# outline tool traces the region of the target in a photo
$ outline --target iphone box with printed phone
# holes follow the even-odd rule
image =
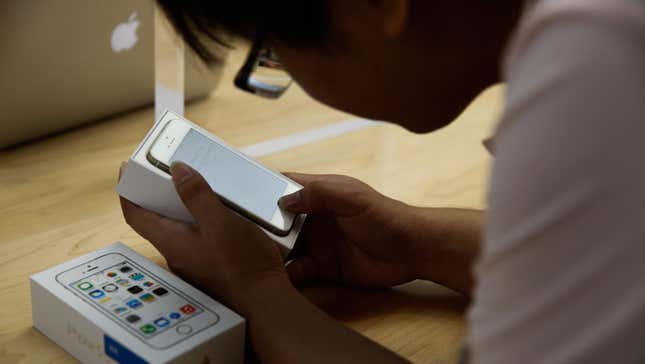
[[[30,277],[33,326],[83,363],[243,363],[245,320],[235,313],[164,269],[158,266],[121,243],[117,243],[36,274]]]
[[[269,169],[237,150],[199,126],[170,111],[166,110],[133,153],[123,171],[116,191],[123,197],[138,205],[167,217],[183,221],[192,222],[193,218],[182,202],[176,191],[169,172],[169,167],[174,160],[184,162],[199,172],[225,203],[241,216],[253,222],[278,244],[284,257],[293,247],[307,215],[292,215],[279,208],[277,202],[281,196],[300,190],[302,186],[282,175]]]

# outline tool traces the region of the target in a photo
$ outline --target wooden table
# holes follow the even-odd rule
[[[114,190],[120,162],[126,159],[152,124],[153,109],[145,108],[16,148],[0,152],[0,363],[63,363],[75,361],[68,354],[32,327],[28,279],[30,275],[119,240],[163,266],[164,260],[153,247],[130,229],[123,220]],[[351,175],[367,182],[387,195],[418,205],[435,206],[483,207],[489,158],[481,142],[491,131],[500,111],[502,87],[495,87],[482,94],[454,124],[433,134],[416,136],[394,125],[379,125],[263,157],[261,161],[278,170],[314,173],[337,173]],[[424,363],[454,363],[465,332],[464,314],[467,302],[455,293],[428,282],[415,282],[388,291],[363,291],[338,287],[319,287],[310,289],[305,293],[318,304],[347,325],[415,362]],[[278,101],[262,100],[234,89],[231,80],[244,55],[240,50],[232,53],[221,85],[211,97],[188,106],[186,116],[236,146],[243,146],[302,131],[319,128],[353,117],[325,107],[312,100],[299,87],[293,87]]]

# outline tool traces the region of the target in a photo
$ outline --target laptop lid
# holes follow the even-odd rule
[[[0,96],[3,116],[0,122],[0,148],[35,138],[119,113],[152,104],[154,96],[154,7],[152,0],[6,0],[3,4],[0,20],[7,32],[0,32]],[[209,70],[191,53],[187,52],[185,82],[187,99],[208,95],[215,85],[221,72]]]

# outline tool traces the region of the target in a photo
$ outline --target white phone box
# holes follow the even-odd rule
[[[168,122],[179,119],[184,121],[208,138],[231,149],[236,149],[206,130],[184,118],[170,111],[166,110],[145,137],[133,153],[124,169],[116,190],[118,194],[138,205],[162,215],[174,219],[193,223],[193,217],[184,205],[177,193],[170,175],[153,166],[148,160],[146,155],[157,136]],[[272,239],[277,242],[283,256],[286,256],[292,250],[306,217],[304,213],[294,219],[293,225],[288,235],[280,236],[274,234],[256,224],[261,229]],[[259,163],[251,158],[241,155],[254,163]]]
[[[158,266],[121,243],[117,242],[104,248],[30,276],[33,326],[83,363],[243,363],[245,322],[243,318],[166,270]],[[124,263],[95,271],[82,272],[98,262],[110,263],[112,258]],[[130,324],[125,319],[131,316],[140,317],[139,322]],[[133,294],[128,291],[132,286],[147,287]],[[132,298],[139,298],[138,307],[129,306]],[[170,337],[174,338],[159,346],[158,340]],[[140,330],[146,324],[153,326],[156,330]],[[62,285],[63,277],[76,280]],[[175,309],[172,305],[180,305],[184,298],[188,303]],[[162,314],[157,311],[169,308],[169,313]],[[115,314],[121,305],[125,309],[119,314]],[[204,318],[208,319],[208,324],[199,324]]]

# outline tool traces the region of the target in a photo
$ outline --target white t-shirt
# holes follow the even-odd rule
[[[531,2],[508,49],[504,69],[507,86],[507,110],[492,142],[495,158],[492,176],[484,244],[476,270],[477,283],[469,316],[470,330],[468,340],[471,364],[546,363],[552,364],[627,363],[645,363],[645,0],[543,0]]]

